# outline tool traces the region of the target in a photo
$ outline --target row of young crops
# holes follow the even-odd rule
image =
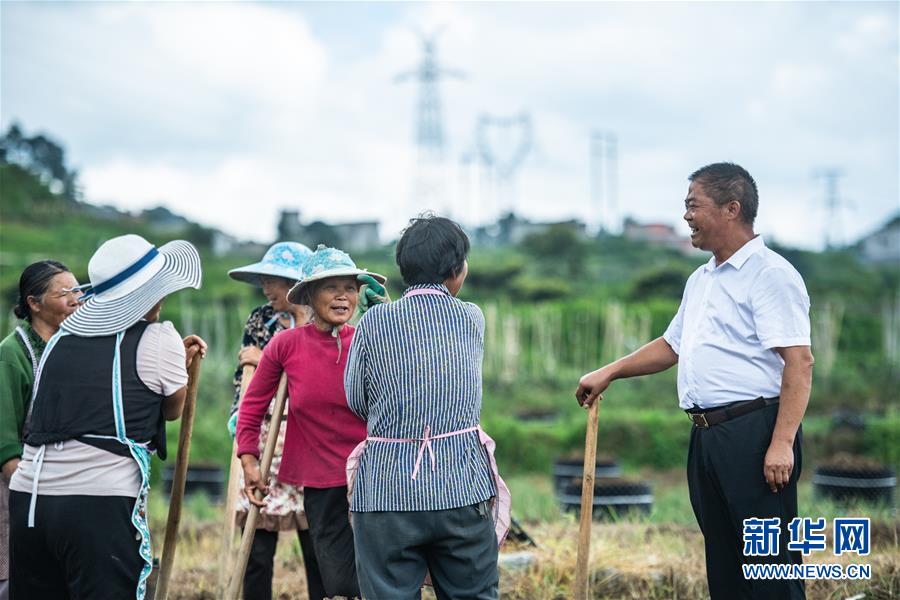
[[[494,302],[482,304],[486,322],[484,374],[487,381],[509,382],[524,378],[536,380],[554,379],[561,370],[585,372],[634,349],[661,333],[677,309],[677,302],[661,301],[629,304],[614,300],[599,302],[580,300],[539,304],[529,303]],[[198,334],[209,343],[212,358],[231,361],[240,345],[243,324],[253,305],[205,298],[183,293],[172,297],[164,307],[163,318],[174,322],[179,331]],[[826,300],[816,305],[811,312],[814,351],[817,359],[816,372],[827,375],[835,367],[842,345],[841,336],[855,336],[846,326],[847,304],[844,300]],[[886,298],[876,316],[881,325],[879,339],[871,349],[880,355],[885,364],[900,369],[900,298],[893,301]],[[0,307],[0,332],[11,331],[16,321],[8,307]]]
[[[524,469],[548,469],[556,456],[583,443],[583,417],[577,409],[572,394],[580,375],[643,344],[663,331],[678,305],[673,300],[634,304],[586,299],[534,304],[503,302],[482,303],[486,323],[484,369],[484,419],[506,443],[498,445],[500,454]],[[163,308],[163,318],[172,320],[180,331],[197,333],[209,342],[210,353],[204,362],[193,453],[200,459],[218,463],[230,454],[230,442],[223,428],[233,395],[231,383],[245,319],[253,307],[250,303],[203,299],[202,295],[185,292],[171,297]],[[615,383],[604,409],[604,421],[611,425],[606,435],[630,462],[664,468],[678,462],[684,435],[675,407],[673,371],[663,375]],[[807,420],[810,436],[822,430],[823,443],[836,436],[825,434],[825,427],[814,426],[817,418],[828,417],[835,406],[821,400],[829,382],[823,373],[834,368],[837,384],[854,379],[886,395],[869,405],[875,407],[871,431],[898,418],[878,414],[889,408],[890,380],[896,379],[900,369],[891,370],[889,347],[861,361],[855,352],[844,350],[838,340],[854,335],[846,320],[853,308],[835,301],[819,303],[812,312],[817,378]],[[882,457],[895,465],[896,443],[878,442],[874,433],[868,433],[855,451]],[[883,341],[894,343],[900,334],[892,333],[900,323],[893,304],[887,304],[883,314],[877,316],[887,329]],[[859,395],[842,393],[834,395],[852,409],[859,410],[862,403]],[[15,322],[3,308],[0,328],[8,331]],[[549,420],[548,426],[522,420],[536,415]]]

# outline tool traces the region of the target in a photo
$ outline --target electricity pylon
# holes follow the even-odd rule
[[[463,73],[457,70],[445,68],[438,64],[436,42],[444,28],[440,28],[429,36],[419,32],[422,41],[423,59],[416,68],[397,75],[394,80],[397,84],[413,79],[419,83],[419,94],[416,124],[416,139],[417,152],[416,169],[413,190],[413,199],[417,207],[444,207],[446,200],[446,181],[445,155],[446,141],[443,126],[442,105],[438,83],[443,79],[450,78],[463,79]]]

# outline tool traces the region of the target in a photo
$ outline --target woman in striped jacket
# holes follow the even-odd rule
[[[397,244],[396,259],[408,288],[401,300],[373,307],[359,322],[345,373],[344,384],[350,409],[367,423],[367,439],[352,453],[347,467],[353,484],[351,501],[357,568],[364,598],[400,600],[416,598],[428,571],[438,598],[492,599],[498,597],[498,546],[508,527],[509,493],[496,472],[492,442],[480,428],[484,318],[478,306],[456,299],[467,273],[468,238],[455,222],[439,217],[414,218]]]

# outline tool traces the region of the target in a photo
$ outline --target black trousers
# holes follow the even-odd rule
[[[10,600],[60,599],[91,600],[134,598],[139,577],[143,567],[136,530],[131,523],[131,513],[136,499],[127,497],[69,496],[38,496],[34,528],[26,527],[31,493],[10,491]]]
[[[364,597],[368,600],[419,600],[426,571],[430,573],[438,600],[496,600],[499,596],[498,547],[488,500],[475,505],[446,510],[395,512],[354,512],[353,517],[358,572]]]
[[[257,529],[254,535],[243,584],[243,600],[271,600],[273,596],[272,587],[274,568],[274,558],[276,551],[279,533],[262,529]],[[326,596],[314,550],[312,540],[308,530],[297,530],[306,574],[308,593],[310,600],[320,600]]]
[[[797,515],[797,484],[802,464],[802,431],[798,431],[794,445],[794,467],[788,485],[776,493],[772,492],[765,480],[763,469],[765,455],[770,444],[779,405],[775,404],[706,429],[694,427],[691,433],[687,470],[691,503],[700,528],[704,535],[707,576],[711,599],[795,600],[805,598],[804,583],[800,580],[745,580],[741,565],[745,563],[802,563],[801,553],[787,551],[787,544],[790,540],[787,526]],[[778,556],[748,557],[743,556],[743,520],[750,518],[781,518]]]
[[[346,486],[330,488],[316,488],[304,487],[304,505],[309,525],[309,532],[327,597],[339,595],[351,598],[360,594],[355,563],[353,532],[350,525]]]

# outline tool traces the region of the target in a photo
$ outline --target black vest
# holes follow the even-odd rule
[[[35,398],[30,426],[24,441],[28,444],[34,446],[73,439],[124,456],[130,456],[129,448],[114,440],[85,437],[85,434],[116,436],[112,390],[113,364],[116,335],[90,338],[67,335],[59,339],[44,364]],[[136,367],[137,347],[149,322],[141,321],[126,331],[120,349],[121,384],[126,436],[138,443],[150,443],[151,449],[156,449],[161,459],[166,459],[165,421],[162,412],[164,396],[149,389],[139,378]]]

